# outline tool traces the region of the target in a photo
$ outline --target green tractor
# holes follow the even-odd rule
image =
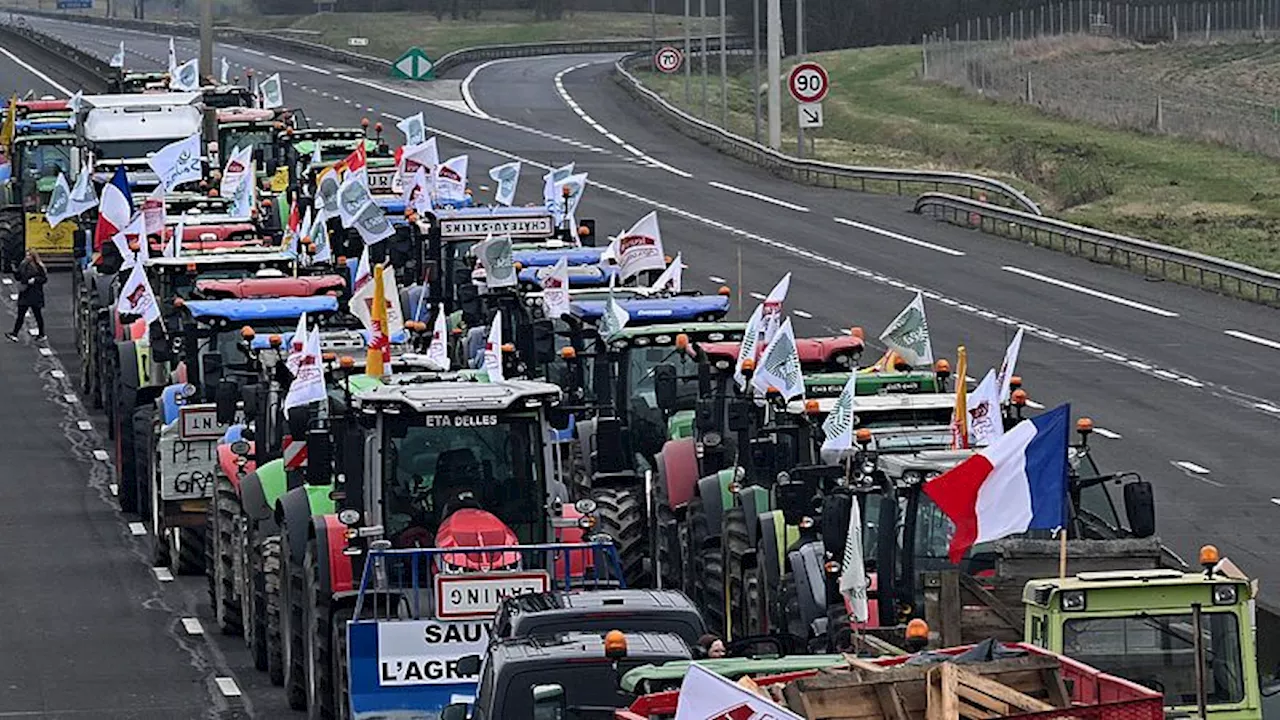
[[[55,227],[49,226],[44,214],[60,173],[73,185],[78,175],[80,155],[76,146],[76,138],[69,120],[70,113],[65,100],[18,101],[16,97],[10,99],[4,125],[0,130],[0,140],[8,160],[9,179],[0,181],[0,264],[6,270],[14,270],[27,250],[38,251],[48,265],[72,265],[75,223],[64,222]]]

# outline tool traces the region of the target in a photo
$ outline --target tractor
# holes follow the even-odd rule
[[[59,174],[64,175],[68,184],[74,184],[79,172],[80,157],[76,149],[76,138],[69,120],[70,113],[65,100],[18,101],[16,97],[10,99],[6,117],[13,120],[0,129],[0,141],[7,156],[11,174],[7,181],[0,182],[0,265],[9,270],[15,269],[27,250],[37,250],[47,263],[57,265],[72,264],[74,223],[64,222],[55,227],[49,227],[45,213]]]

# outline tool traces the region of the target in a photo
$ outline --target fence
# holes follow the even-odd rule
[[[1186,137],[1280,157],[1280,88],[1269,82],[1263,64],[1280,61],[1280,46],[1267,42],[1280,38],[1280,0],[1245,0],[1146,5],[1077,0],[958,23],[923,37],[922,73],[925,78],[1003,101],[1028,103],[1052,114],[1102,125]],[[1258,63],[1258,73],[1248,73],[1249,63]]]

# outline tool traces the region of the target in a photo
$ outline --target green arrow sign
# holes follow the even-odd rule
[[[434,63],[422,49],[414,47],[410,49],[393,63],[391,74],[392,78],[411,80],[426,80],[434,78]]]

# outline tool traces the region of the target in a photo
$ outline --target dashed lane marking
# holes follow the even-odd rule
[[[1227,330],[1223,332],[1229,336],[1275,349],[1280,349],[1280,342],[1237,330]]]
[[[148,533],[146,526],[141,522],[130,522],[128,526],[131,534],[135,536],[142,536]]]
[[[1179,467],[1190,472],[1200,475],[1208,475],[1211,471],[1208,469],[1195,463],[1188,461],[1175,461],[1174,464]]]
[[[112,483],[108,486],[110,492],[112,496],[118,496],[119,488],[118,484]]]
[[[1108,429],[1099,427],[1095,427],[1093,432],[1104,438],[1111,439],[1121,439],[1122,435]]]
[[[714,181],[708,181],[709,186],[729,192],[761,201],[796,211],[806,213],[810,212],[809,208],[763,194]]]
[[[233,678],[229,677],[216,677],[215,682],[219,690],[224,696],[231,697],[239,697],[243,694]]]
[[[321,74],[326,75],[333,75],[332,71],[326,69],[303,63],[299,63],[299,67]]]
[[[957,257],[965,256],[965,252],[926,241],[845,218],[837,217],[833,220],[839,224],[859,229],[910,244],[952,256]]]
[[[65,393],[64,396],[64,400],[69,403],[78,403],[80,398],[74,393]]]
[[[287,58],[282,57],[275,55],[268,55],[267,58],[290,65],[297,65],[297,62]]]
[[[810,313],[800,309],[791,311],[796,315],[802,318],[808,319],[812,319],[814,316]]]
[[[77,424],[78,429],[82,431],[88,431],[92,430],[92,422],[88,420],[79,420]]]
[[[715,283],[724,284],[728,281],[725,278],[717,276],[708,276],[708,279]]]
[[[181,619],[182,624],[186,633],[189,635],[204,635],[204,630],[199,619],[194,617],[186,617]]]
[[[110,456],[108,452],[104,449],[94,449],[93,454],[94,458],[100,461],[104,461],[105,462],[110,460]]]
[[[1031,279],[1117,304],[1129,307],[1160,316],[1172,318],[1180,317],[1178,313],[1149,305],[1126,298],[1048,276],[1013,266],[1003,266],[1002,270]]]
[[[159,582],[172,582],[174,578],[170,570],[164,567],[153,567],[152,570],[154,575]]]

